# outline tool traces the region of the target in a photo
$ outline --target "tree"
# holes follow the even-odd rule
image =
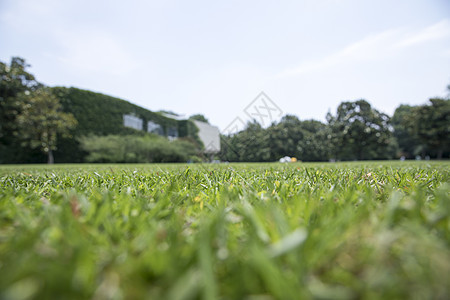
[[[239,133],[229,136],[222,136],[221,150],[220,155],[221,159],[231,161],[277,161],[282,157],[287,156],[296,157],[305,161],[321,161],[328,160],[329,156],[329,130],[327,125],[315,120],[300,121],[295,115],[286,115],[278,122],[265,129],[255,121],[247,124],[247,127]]]
[[[208,119],[203,115],[201,114],[195,114],[189,117],[190,120],[195,120],[200,121],[206,123],[210,124],[209,123]]]
[[[419,138],[417,134],[413,131],[409,121],[413,112],[415,108],[409,105],[400,105],[395,111],[391,121],[394,131],[393,133],[398,143],[400,155],[404,156],[408,158],[412,158],[416,155],[421,153],[425,151],[426,147]]]
[[[365,100],[360,100],[353,102],[344,102],[339,105],[336,116],[328,114],[327,118],[331,131],[334,154],[337,158],[349,160],[356,159],[362,160],[365,159],[372,159],[391,158],[394,154],[391,148],[392,138],[392,133],[390,129],[390,119],[387,115],[376,110]]]
[[[281,157],[288,156],[298,157],[297,145],[299,141],[303,139],[304,135],[301,126],[302,122],[296,116],[292,115],[286,115],[281,119],[279,123],[271,125],[266,131],[269,137],[269,146],[271,155],[270,156],[270,161],[278,161]]]
[[[232,137],[236,138],[237,142],[235,145],[235,149],[239,155],[239,161],[257,162],[268,161],[270,160],[270,149],[268,141],[268,137],[264,128],[260,124],[255,121],[248,123],[245,129]]]
[[[429,104],[414,107],[409,115],[404,122],[405,126],[409,129],[411,134],[415,135],[421,143],[425,145],[429,153],[436,156],[438,159],[442,159],[444,153],[450,152],[450,100],[439,98],[431,98]]]
[[[255,121],[251,122],[248,122],[245,129],[233,135],[227,136],[221,136],[221,151],[219,154],[220,159],[228,161],[251,162],[257,162],[270,161],[270,155],[269,138],[267,134],[267,129],[264,129],[260,124]]]
[[[31,93],[26,93],[20,96],[25,100],[21,101],[21,112],[17,117],[17,122],[20,133],[29,145],[33,148],[39,148],[47,155],[49,164],[54,163],[53,151],[57,149],[57,139],[58,135],[65,137],[70,136],[70,130],[74,128],[78,123],[72,114],[62,112],[58,98],[47,88],[41,88]]]
[[[301,128],[303,132],[303,139],[297,143],[297,149],[298,153],[296,156],[303,161],[327,161],[330,157],[330,147],[329,138],[331,138],[330,131],[329,127],[325,124],[319,121],[313,120],[308,120],[301,122]]]
[[[25,93],[31,93],[43,85],[37,82],[34,76],[26,70],[30,66],[21,57],[12,57],[10,64],[0,62],[0,162],[12,162],[17,161],[17,157],[23,152],[18,141],[20,138],[17,134],[17,126],[16,117],[21,113],[22,104],[18,95]]]

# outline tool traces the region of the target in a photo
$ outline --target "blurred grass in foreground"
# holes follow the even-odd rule
[[[362,298],[397,299],[448,299],[450,295],[450,207],[449,162],[360,162],[362,163],[308,164],[150,165],[98,165],[6,166],[0,168],[0,298],[5,299],[249,299],[355,299]]]

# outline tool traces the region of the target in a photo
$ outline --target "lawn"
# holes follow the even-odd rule
[[[382,162],[259,164],[65,165],[17,165],[0,167],[0,299],[294,299],[450,299],[450,201],[449,162]]]

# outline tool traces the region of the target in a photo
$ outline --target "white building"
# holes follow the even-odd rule
[[[195,120],[193,120],[194,123],[199,130],[198,135],[200,139],[203,143],[205,148],[204,152],[207,153],[218,153],[220,150],[220,133],[218,128],[207,123]]]
[[[195,120],[191,120],[198,129],[198,137],[202,142],[204,146],[204,153],[213,154],[219,152],[221,148],[220,141],[220,132],[218,128],[207,123]],[[123,123],[125,127],[130,127],[139,130],[143,130],[143,120],[140,118],[132,114],[123,114]],[[164,135],[164,131],[162,126],[152,121],[147,121],[147,132],[160,135]],[[173,140],[179,137],[178,129],[176,126],[172,126],[165,129],[167,130],[166,135],[169,140]],[[181,116],[176,116],[169,114],[164,114],[165,117],[174,119],[178,121],[186,119]]]

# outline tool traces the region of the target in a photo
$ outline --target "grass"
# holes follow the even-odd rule
[[[331,164],[309,164],[149,165],[97,165],[5,166],[0,168],[0,299],[340,299],[449,299],[450,249],[450,207],[449,162],[360,162]]]

